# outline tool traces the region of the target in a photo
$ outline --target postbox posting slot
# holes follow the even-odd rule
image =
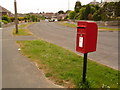
[[[80,26],[79,24],[77,28],[80,29],[85,29],[86,27],[86,25],[82,24]]]
[[[79,29],[85,29],[87,27],[76,27]]]

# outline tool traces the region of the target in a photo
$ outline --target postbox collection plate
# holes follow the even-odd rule
[[[81,47],[82,49],[83,45],[83,37],[79,37],[79,47]]]

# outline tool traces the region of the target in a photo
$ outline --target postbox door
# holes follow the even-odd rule
[[[79,34],[78,32],[77,37],[76,50],[76,51],[84,53],[85,49],[85,40],[86,36],[85,38],[85,33],[84,33]]]

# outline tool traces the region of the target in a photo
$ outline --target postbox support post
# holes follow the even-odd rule
[[[87,57],[88,53],[84,53],[84,57],[83,70],[83,83],[87,82],[86,81],[86,77],[87,65]]]

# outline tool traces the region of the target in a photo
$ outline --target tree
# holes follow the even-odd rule
[[[79,14],[77,18],[79,20],[84,20],[85,13],[86,7],[82,7],[79,12]]]
[[[93,20],[98,21],[102,20],[101,19],[101,16],[100,11],[96,11],[93,15]]]
[[[118,12],[120,13],[120,10],[117,8],[120,7],[116,5],[120,2],[108,2],[110,3],[105,3],[101,11],[102,11],[102,15],[103,13],[102,18],[104,20],[111,20],[115,19],[115,17],[119,16],[116,14],[119,14],[115,12]],[[119,11],[117,11],[117,10],[118,10]]]
[[[74,19],[76,14],[76,12],[74,11],[70,11],[69,15],[69,19]]]
[[[68,15],[63,19],[65,20],[69,18]]]
[[[90,14],[91,10],[91,8],[89,4],[86,6],[86,8],[84,14],[84,19],[87,20],[88,20],[88,15]]]
[[[93,15],[90,13],[88,16],[88,20],[93,20]]]
[[[97,10],[101,9],[100,8],[98,5],[94,5],[94,6],[96,9]]]
[[[70,13],[71,10],[67,10],[65,13],[68,14],[66,13]]]
[[[75,5],[75,6],[74,10],[77,14],[81,8],[81,2],[79,1],[77,1]]]
[[[90,14],[94,14],[97,10],[94,6],[91,6],[90,13]]]
[[[57,12],[60,14],[64,14],[64,12],[65,11],[61,10]]]
[[[116,17],[120,17],[120,0],[119,2],[115,2],[115,15]]]

